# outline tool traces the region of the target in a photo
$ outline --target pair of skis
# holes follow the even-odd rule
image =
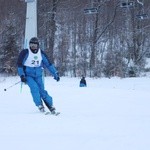
[[[60,115],[60,112],[58,112],[52,113],[48,111],[43,113],[46,115],[52,115],[56,116]]]

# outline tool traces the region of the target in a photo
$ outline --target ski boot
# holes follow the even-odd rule
[[[50,108],[49,106],[49,109],[51,113],[51,114],[55,114],[56,112],[55,111],[56,109],[55,108],[51,106]]]
[[[45,109],[43,105],[39,105],[38,108],[40,112],[45,112]]]

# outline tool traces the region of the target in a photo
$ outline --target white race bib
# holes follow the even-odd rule
[[[30,49],[29,50],[29,54],[24,64],[25,66],[32,67],[39,67],[41,64],[42,59],[41,52],[40,48],[36,54],[32,53]]]

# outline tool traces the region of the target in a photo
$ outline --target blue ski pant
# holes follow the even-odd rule
[[[43,79],[42,81],[42,76],[36,77],[26,76],[27,81],[27,85],[29,86],[31,94],[33,98],[33,100],[36,106],[42,105],[43,104],[42,101],[43,100],[48,107],[51,107],[53,105],[53,101],[52,98],[45,89],[44,86]]]

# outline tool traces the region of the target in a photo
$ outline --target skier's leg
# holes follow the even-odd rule
[[[52,98],[44,88],[44,86],[43,82],[42,77],[38,77],[37,79],[36,77],[36,81],[38,85],[41,97],[45,103],[48,108],[50,109],[53,105],[53,99]]]
[[[34,78],[27,76],[27,83],[30,88],[30,91],[34,102],[36,106],[42,106],[42,103],[40,94],[39,87],[35,80],[34,79]]]

